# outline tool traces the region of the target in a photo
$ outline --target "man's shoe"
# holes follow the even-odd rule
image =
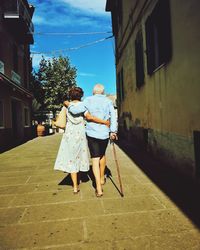
[[[78,194],[80,191],[79,187],[76,189],[77,188],[73,189],[73,193],[76,194]]]
[[[95,192],[96,197],[99,198],[103,196],[103,193],[98,193],[97,189]]]
[[[101,181],[101,185],[105,185],[106,181],[106,179],[105,177],[103,181]]]

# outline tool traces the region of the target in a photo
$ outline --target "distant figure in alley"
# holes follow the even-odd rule
[[[54,167],[54,169],[69,173],[71,174],[73,185],[73,193],[78,195],[79,189],[77,172],[78,174],[80,170],[84,172],[89,170],[89,159],[87,145],[87,141],[85,132],[85,128],[84,117],[89,121],[96,123],[103,124],[103,126],[109,127],[109,123],[108,119],[103,120],[93,116],[89,112],[85,112],[78,115],[74,115],[70,113],[67,108],[66,112],[67,116],[67,122],[65,131],[63,135],[57,156]],[[70,107],[74,107],[78,106],[81,101],[83,95],[83,91],[80,87],[76,87],[69,90],[70,103],[69,101]]]
[[[93,96],[88,97],[82,102],[77,105],[72,105],[68,102],[64,102],[65,105],[68,106],[69,112],[75,115],[80,115],[88,111],[92,116],[97,117],[103,120],[110,120],[110,129],[109,127],[99,123],[99,124],[89,121],[86,125],[86,132],[90,154],[92,159],[92,167],[95,178],[96,184],[96,190],[95,192],[97,197],[102,197],[103,193],[102,185],[104,185],[106,180],[105,177],[105,171],[106,163],[105,152],[108,144],[109,138],[113,140],[117,138],[117,123],[116,116],[113,104],[111,100],[107,98],[104,94],[104,86],[101,84],[96,84],[93,89]]]

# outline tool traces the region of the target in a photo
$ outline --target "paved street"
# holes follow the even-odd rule
[[[52,169],[60,141],[62,135],[54,135],[35,139],[0,155],[0,225],[0,249],[54,249],[58,250],[93,249],[131,250],[162,249],[200,249],[200,233],[198,228],[166,194],[162,191],[149,178],[120,148],[116,146],[118,160],[120,165],[125,197],[121,197],[115,186],[119,186],[117,176],[115,164],[110,146],[107,151],[107,164],[111,177],[107,179],[103,198],[96,198],[92,184],[91,176],[82,175],[81,192],[77,195],[73,195],[69,177],[66,173],[56,172]]]

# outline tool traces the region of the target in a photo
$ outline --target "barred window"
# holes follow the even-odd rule
[[[149,17],[147,19],[145,24],[146,36],[147,58],[147,66],[148,74],[151,74],[150,75],[157,69],[170,61],[172,53],[171,34],[170,10],[169,1],[169,0],[160,0],[156,5],[153,11]]]

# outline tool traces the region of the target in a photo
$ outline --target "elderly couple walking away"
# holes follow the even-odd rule
[[[112,101],[104,95],[104,86],[100,84],[96,84],[93,89],[93,96],[85,98],[81,103],[81,99],[83,95],[83,91],[81,88],[77,87],[72,88],[69,93],[70,101],[71,102],[65,101],[64,104],[67,110],[67,123],[65,131],[63,135],[54,168],[56,170],[60,170],[71,174],[73,185],[73,193],[76,194],[80,191],[78,181],[77,175],[79,171],[85,172],[89,171],[89,161],[87,145],[88,145],[92,161],[92,168],[96,183],[95,195],[99,197],[103,196],[103,191],[102,187],[105,183],[105,173],[106,161],[105,154],[109,139],[109,138],[113,140],[117,139],[117,122],[115,112]],[[85,124],[85,119],[86,121],[86,127]]]

